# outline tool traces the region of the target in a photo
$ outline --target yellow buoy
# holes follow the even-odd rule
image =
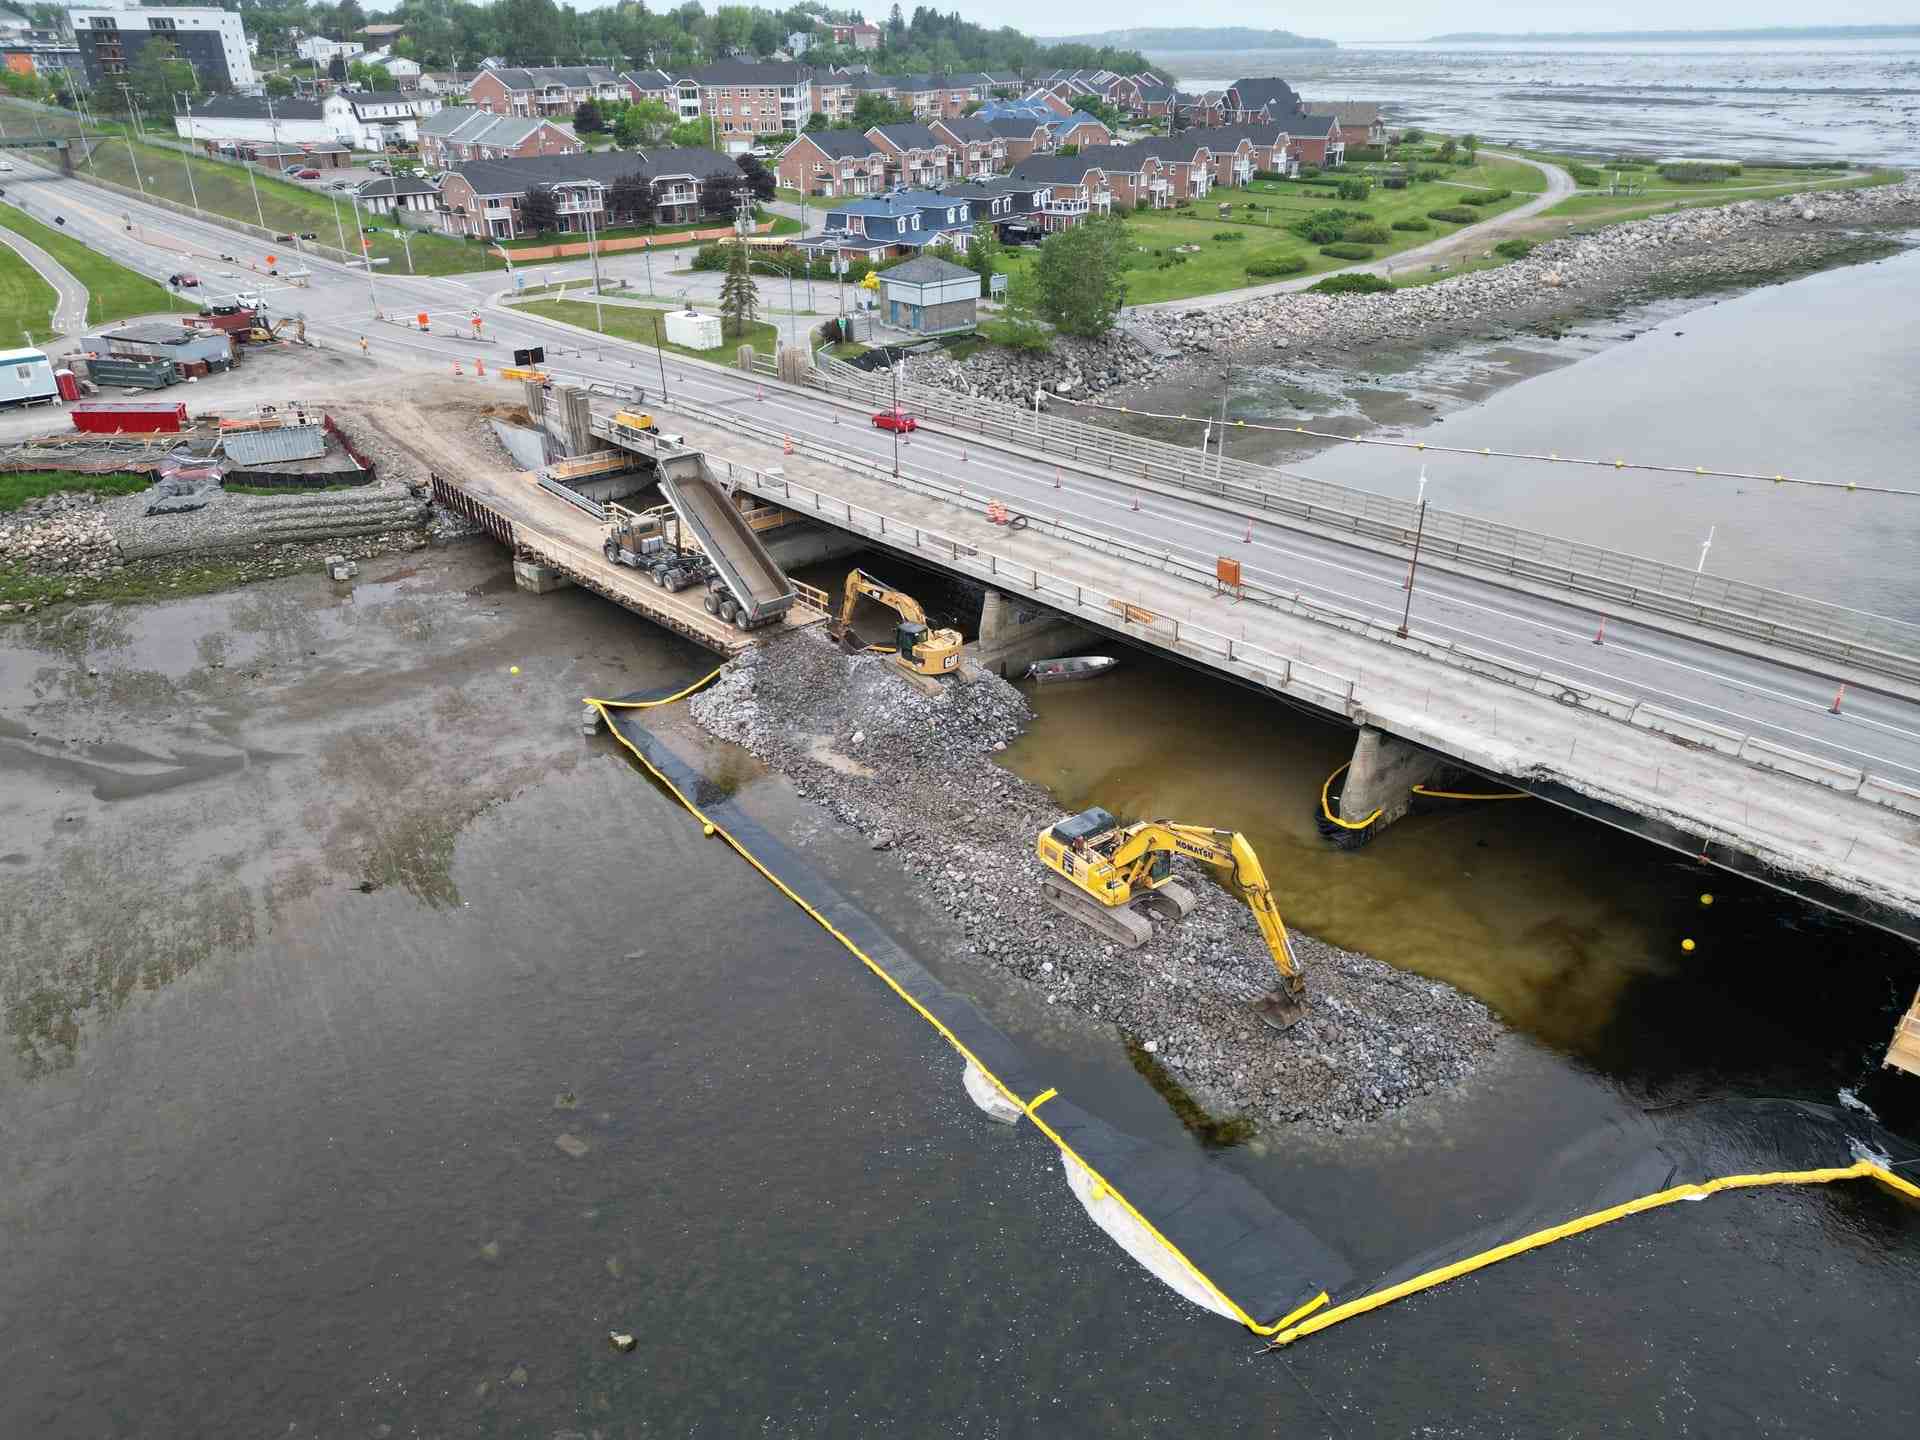
[[[1681,948],[1686,952],[1691,952],[1696,948],[1694,940],[1690,938],[1682,939]]]
[[[1711,906],[1714,902],[1714,896],[1710,893],[1703,893],[1699,898],[1699,903],[1703,906]]]
[[[510,667],[509,675],[516,676],[520,675],[520,668],[516,665]]]
[[[715,826],[709,822],[703,825],[703,836],[710,838],[716,833]]]

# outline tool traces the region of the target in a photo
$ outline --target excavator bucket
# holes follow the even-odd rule
[[[1275,1031],[1286,1032],[1303,1018],[1307,1009],[1304,983],[1296,977],[1291,977],[1273,990],[1249,1004],[1263,1022]]]

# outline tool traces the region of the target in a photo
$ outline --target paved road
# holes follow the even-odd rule
[[[1384,276],[1436,261],[1460,249],[1477,245],[1481,238],[1498,229],[1538,214],[1574,194],[1577,189],[1570,174],[1561,167],[1512,153],[1483,149],[1481,154],[1511,160],[1542,172],[1547,178],[1547,189],[1517,208],[1464,227],[1438,239],[1379,260],[1287,280],[1186,299],[1130,307],[1131,314],[1157,310],[1195,310],[1216,308],[1266,296],[1302,290],[1333,274],[1366,273]]]
[[[1837,683],[1818,671],[1757,659],[1629,622],[1609,620],[1604,645],[1592,644],[1600,614],[1579,601],[1546,600],[1485,579],[1423,571],[1414,595],[1413,620],[1422,630],[1796,749],[1862,767],[1904,784],[1920,784],[1920,704],[1860,688],[1849,689],[1842,715],[1828,713]],[[1210,565],[1217,554],[1239,556],[1249,577],[1398,623],[1405,601],[1403,562],[1265,521],[1252,523],[1182,496],[1163,495],[959,437],[923,432],[900,445],[904,470],[993,495],[1019,511],[1060,515],[1088,528],[1155,544]],[[669,393],[739,409],[761,423],[890,463],[895,440],[872,429],[864,412],[817,394],[796,394],[717,367],[666,357]],[[249,257],[245,243],[209,224],[164,215],[73,181],[49,180],[43,185],[88,242],[150,274],[163,275],[185,255],[199,265],[209,249]],[[304,309],[312,333],[329,345],[352,349],[364,333],[374,353],[390,362],[436,371],[473,357],[470,343],[367,322],[372,303],[364,274],[317,262],[311,290],[267,287],[271,303]],[[500,348],[542,343],[560,369],[640,385],[658,397],[659,359],[649,350],[497,307],[489,309],[486,329]],[[374,280],[381,306],[400,313],[462,314],[502,290],[500,276],[417,278],[387,275]],[[121,212],[135,214],[137,234],[122,229]],[[231,268],[237,282],[256,278]]]
[[[86,327],[89,293],[75,276],[39,246],[8,229],[0,228],[0,240],[26,260],[57,293],[57,305],[53,315],[52,328],[56,334],[68,336],[79,334]]]

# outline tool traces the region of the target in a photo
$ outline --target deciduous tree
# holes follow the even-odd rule
[[[555,197],[551,187],[534,187],[526,193],[519,206],[520,227],[524,233],[538,236],[557,228],[558,216]]]
[[[1124,267],[1128,242],[1124,223],[1113,219],[1092,219],[1048,238],[1042,246],[1034,268],[1039,313],[1065,333],[1090,337],[1103,336],[1111,329],[1125,300]]]

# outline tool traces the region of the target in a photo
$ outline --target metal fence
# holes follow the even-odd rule
[[[1430,506],[1425,514],[1422,553],[1728,632],[1859,665],[1901,678],[1920,679],[1920,625]],[[1402,548],[1411,547],[1420,518],[1414,502],[1229,458],[1201,456],[1196,450],[1025,408],[903,381],[899,392],[921,417],[1030,448],[1054,459],[1204,495]],[[808,379],[816,387],[872,406],[892,403],[892,381],[823,356]]]

